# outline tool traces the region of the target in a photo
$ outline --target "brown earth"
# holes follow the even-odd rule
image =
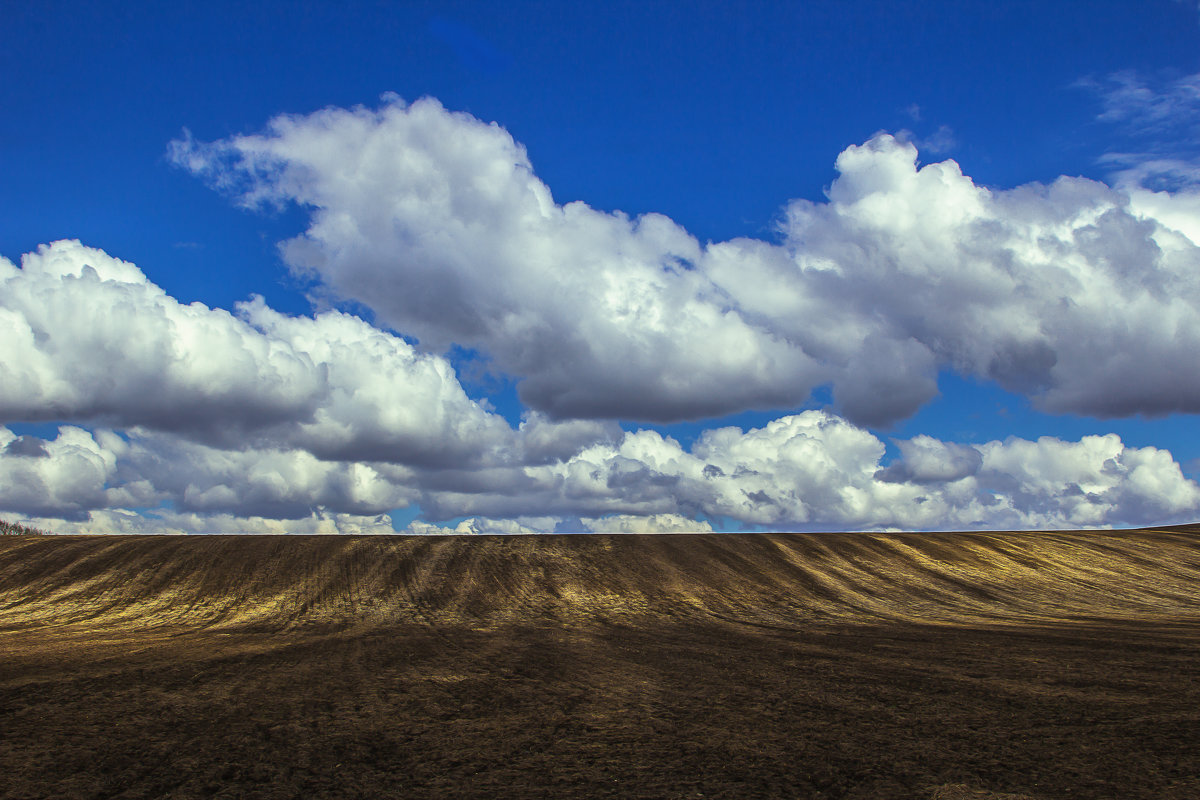
[[[1200,799],[1200,527],[1128,532],[477,537],[0,537],[0,798],[632,797],[643,798],[755,797],[973,800],[1075,798]]]

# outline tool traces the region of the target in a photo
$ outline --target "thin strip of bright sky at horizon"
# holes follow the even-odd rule
[[[0,423],[0,516],[63,531],[429,531],[431,523],[465,531],[1050,527],[1161,524],[1200,517],[1200,369],[1200,38],[1196,2],[892,3],[294,3],[2,3],[0,178],[8,198],[0,225]]]

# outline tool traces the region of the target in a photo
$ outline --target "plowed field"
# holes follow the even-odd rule
[[[0,798],[641,797],[927,798],[941,800],[1088,798],[1200,799],[1200,534],[1193,528],[1127,532],[476,537],[0,537]]]

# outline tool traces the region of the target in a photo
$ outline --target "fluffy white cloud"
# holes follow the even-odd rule
[[[501,417],[486,412],[467,396],[447,360],[417,352],[402,339],[375,328],[359,318],[333,311],[311,318],[289,317],[270,310],[260,299],[239,307],[244,319],[271,340],[283,342],[318,366],[326,388],[310,419],[296,421],[295,430],[285,441],[327,459],[386,461],[426,465],[461,465],[487,461],[512,449],[513,432]]]
[[[975,446],[943,442],[924,436],[899,443],[903,458],[885,468],[880,465],[886,448],[875,436],[835,416],[815,411],[778,419],[759,429],[722,428],[705,432],[689,450],[651,430],[627,434],[620,442],[597,444],[558,464],[522,468],[521,476],[470,492],[429,489],[420,504],[442,515],[477,514],[486,517],[517,516],[538,509],[565,517],[583,514],[582,526],[588,530],[697,529],[696,517],[727,518],[777,529],[952,529],[1059,528],[1153,524],[1184,519],[1200,510],[1200,486],[1186,478],[1168,451],[1125,447],[1116,435],[1085,437],[1077,443],[1044,437],[1036,442],[1014,439]]]
[[[475,517],[460,521],[455,527],[441,526],[418,520],[411,522],[401,533],[411,535],[517,535],[542,534],[553,532],[558,521],[556,518],[544,518],[493,519]]]
[[[115,476],[118,456],[126,450],[125,443],[116,435],[106,432],[92,434],[80,428],[64,426],[55,440],[45,441],[32,437],[19,437],[7,428],[0,426],[0,509],[24,515],[52,515],[59,518],[80,518],[90,509],[130,501],[129,495],[110,486]]]
[[[982,453],[973,446],[945,443],[925,435],[919,435],[910,440],[896,442],[901,452],[902,458],[874,476],[879,479],[895,482],[932,483],[944,483],[975,475],[982,464]]]
[[[796,201],[788,206],[780,244],[747,239],[704,245],[661,214],[631,219],[574,202],[560,206],[533,173],[527,153],[503,130],[425,99],[408,106],[392,97],[379,110],[337,109],[273,120],[265,133],[206,144],[184,139],[173,146],[175,160],[252,205],[296,203],[313,210],[307,231],[282,245],[283,256],[296,272],[317,278],[332,294],[366,303],[390,324],[436,349],[456,343],[481,349],[503,370],[518,377],[524,401],[555,416],[681,419],[749,408],[795,406],[817,385],[831,383],[841,412],[858,423],[886,424],[911,413],[935,394],[939,367],[988,378],[1033,397],[1045,409],[1103,415],[1200,411],[1200,376],[1177,369],[1200,344],[1200,258],[1194,197],[1166,192],[1137,197],[1094,181],[1070,178],[999,192],[976,186],[952,160],[918,167],[916,147],[884,134],[841,153],[827,203]]]
[[[912,368],[898,358],[890,382],[914,387],[927,378],[929,361],[997,381],[1008,389],[1030,394],[1043,409],[1105,416],[1200,411],[1200,377],[1177,369],[1200,342],[1200,246],[1192,239],[1194,199],[1162,193],[1134,204],[1129,194],[1086,179],[1060,178],[1049,186],[1029,185],[1005,192],[978,187],[950,161],[918,168],[916,149],[883,135],[862,146],[849,148],[837,159],[841,177],[831,186],[829,203],[792,202],[784,228],[791,260],[830,306],[837,305],[852,319],[870,320],[867,336],[841,335],[839,359],[853,360],[874,350],[870,337],[910,348]],[[737,291],[768,276],[761,271],[717,279],[746,306],[755,302]],[[789,307],[777,301],[770,307],[754,307],[784,321]]]
[[[470,516],[451,529],[416,520],[408,533],[523,533],[563,531],[658,532],[710,530],[699,518],[726,518],[775,529],[862,529],[1059,528],[1153,524],[1184,520],[1200,511],[1200,486],[1186,478],[1168,451],[1127,447],[1114,435],[1085,437],[1077,442],[1012,439],[968,446],[922,436],[898,443],[902,458],[883,468],[884,445],[872,434],[828,413],[814,411],[778,419],[759,429],[724,428],[706,431],[689,450],[653,431],[639,431],[589,445],[570,457],[544,464],[499,466],[470,470],[429,470],[387,464],[323,461],[303,451],[254,450],[228,451],[142,430],[123,437],[64,426],[54,441],[20,438],[0,427],[0,510],[52,530],[165,531],[321,532],[383,529],[391,524],[386,511],[416,503],[434,519]],[[123,509],[160,507],[136,519]]]
[[[517,431],[519,454],[513,461],[530,464],[547,463],[568,459],[582,448],[601,441],[614,442],[623,435],[620,426],[614,422],[606,423],[588,420],[553,420],[538,412],[527,413]]]
[[[1023,528],[1039,525],[1041,520],[1055,520],[1055,527],[1088,527],[1107,524],[1145,524],[1185,514],[1195,514],[1200,505],[1200,487],[1183,476],[1180,468],[1168,452],[1151,447],[1126,448],[1117,435],[1087,436],[1075,444],[1044,436],[1035,442],[1018,439],[988,443],[979,447],[983,457],[977,481],[1012,507],[1012,527]]]
[[[167,503],[180,512],[298,520],[311,516],[316,508],[343,515],[374,516],[409,505],[417,495],[415,473],[411,468],[388,464],[322,460],[303,450],[262,449],[226,450],[191,442],[179,437],[137,429],[123,437],[106,430],[91,432],[72,426],[63,426],[54,440],[15,436],[8,428],[0,427],[0,509],[30,515],[82,518],[88,510],[152,507]]]
[[[644,516],[624,515],[614,515],[597,518],[585,518],[581,520],[584,530],[595,533],[622,533],[633,534],[656,533],[685,533],[712,532],[712,527],[708,522],[695,520],[676,514],[653,514]]]
[[[315,507],[351,515],[376,515],[408,505],[416,498],[414,469],[380,462],[339,461],[323,460],[304,450],[262,449],[226,450],[190,442],[176,437],[144,431],[134,431],[119,462],[116,477],[128,483],[153,486],[156,500],[168,500],[181,511],[292,519],[307,518]]]
[[[664,419],[705,416],[751,406],[791,406],[827,377],[813,359],[764,328],[748,324],[695,266],[704,248],[668,218],[653,213],[636,219],[595,210],[578,201],[559,206],[534,172],[525,151],[505,130],[447,110],[428,98],[407,106],[394,99],[378,111],[329,109],[310,116],[276,118],[266,135],[241,137],[211,145],[179,141],[173,149],[176,161],[235,192],[249,205],[295,202],[314,208],[310,229],[282,246],[283,258],[298,274],[317,276],[338,295],[366,303],[387,323],[437,349],[455,343],[485,350],[502,370],[522,377],[521,396],[531,406],[558,416]]]
[[[0,408],[0,421],[85,421],[120,427],[144,426],[227,447],[272,446],[306,450],[322,458],[390,461],[414,464],[468,464],[489,459],[495,451],[511,451],[514,433],[501,417],[487,413],[466,395],[445,359],[415,351],[406,341],[336,310],[311,318],[288,317],[268,309],[260,298],[239,306],[238,316],[197,303],[184,306],[148,280],[138,268],[74,241],[61,241],[24,256],[21,268],[0,257]]]

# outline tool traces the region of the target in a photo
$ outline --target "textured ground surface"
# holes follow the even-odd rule
[[[0,537],[0,798],[232,797],[735,797],[991,799],[1200,797],[1200,538],[1193,529],[1110,533],[887,534],[483,537]]]

